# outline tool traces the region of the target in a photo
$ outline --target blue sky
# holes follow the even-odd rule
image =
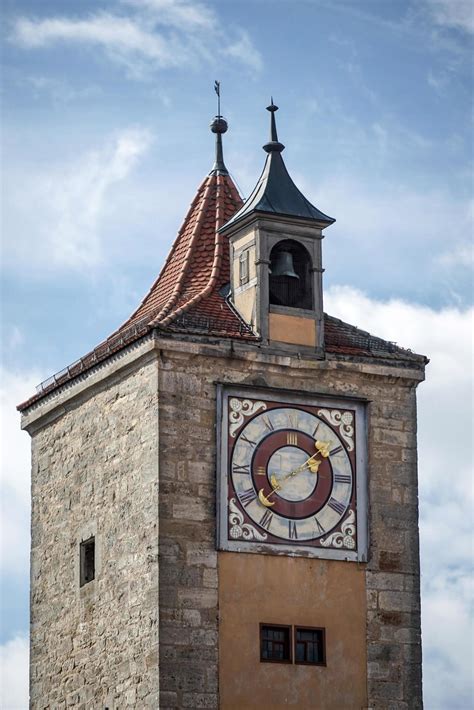
[[[472,90],[473,10],[465,0],[425,0],[378,2],[334,0],[242,0],[198,3],[191,0],[82,0],[81,4],[48,0],[3,0],[3,112],[2,165],[5,176],[2,195],[2,403],[4,422],[2,573],[3,578],[1,648],[5,668],[23,668],[28,626],[28,436],[20,432],[13,406],[31,393],[35,384],[87,352],[126,319],[155,279],[198,185],[213,163],[213,138],[208,127],[215,110],[214,79],[222,81],[222,109],[231,126],[225,137],[225,160],[243,196],[247,196],[261,173],[268,130],[267,105],[272,94],[281,111],[276,115],[286,163],[298,186],[321,210],[337,219],[323,243],[326,311],[431,357],[427,382],[419,389],[420,485],[422,549],[425,698],[426,708],[467,708],[472,690],[472,653],[464,630],[471,618],[468,606],[472,556],[471,411],[467,396],[472,376]],[[24,675],[3,706],[23,707]],[[438,444],[446,439],[457,444],[452,450]]]

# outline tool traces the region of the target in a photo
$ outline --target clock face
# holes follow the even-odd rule
[[[361,559],[357,519],[358,472],[357,429],[361,415],[361,406],[347,403],[342,407],[322,401],[316,404],[233,396],[224,397],[224,413],[223,450],[225,459],[222,463],[221,504],[225,505],[225,519],[221,516],[220,542],[224,549],[250,549],[270,546],[281,551],[309,550],[316,556]]]

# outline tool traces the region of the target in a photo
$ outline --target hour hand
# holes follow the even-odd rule
[[[264,491],[265,490],[261,489],[258,494],[258,497],[261,504],[265,507],[270,507],[274,505],[276,501],[271,501],[268,499],[270,498],[265,496]]]
[[[272,487],[274,491],[277,491],[281,489],[281,486],[278,481],[275,474],[271,474],[270,478],[270,482]]]

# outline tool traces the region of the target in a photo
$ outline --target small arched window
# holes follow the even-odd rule
[[[311,257],[306,248],[294,240],[285,240],[276,244],[271,251],[270,256],[269,295],[270,304],[312,310],[313,306],[311,263]]]

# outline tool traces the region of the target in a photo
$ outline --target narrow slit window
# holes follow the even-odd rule
[[[295,632],[295,663],[300,664],[326,665],[325,632],[325,628],[306,628],[296,627]]]
[[[240,285],[248,283],[249,279],[249,250],[245,250],[240,254],[239,261],[239,275]]]
[[[81,587],[95,578],[95,538],[93,536],[87,540],[80,543],[80,585]]]
[[[260,660],[266,662],[270,662],[291,663],[291,626],[280,626],[268,624],[260,624]]]

